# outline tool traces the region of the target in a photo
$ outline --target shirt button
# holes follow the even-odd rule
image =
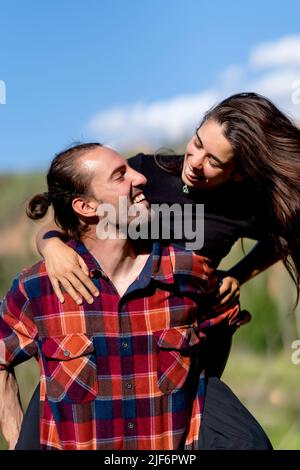
[[[134,427],[134,423],[130,422],[128,424],[128,429],[133,429]]]
[[[132,384],[130,383],[126,383],[126,387],[128,390],[132,389]]]
[[[69,357],[70,355],[70,351],[68,350],[64,350],[63,354],[64,354],[65,357]]]
[[[122,347],[123,349],[127,349],[128,347],[128,342],[126,341],[122,341]]]

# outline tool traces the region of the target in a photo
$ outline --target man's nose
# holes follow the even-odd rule
[[[142,174],[139,172],[135,170],[131,170],[133,171],[132,178],[132,185],[136,187],[137,186],[145,186],[147,182],[147,178]]]

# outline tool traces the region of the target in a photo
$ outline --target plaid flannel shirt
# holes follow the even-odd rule
[[[86,450],[98,449],[113,450],[197,449],[205,391],[205,379],[201,349],[206,329],[235,316],[240,308],[236,303],[227,311],[214,314],[205,305],[207,296],[217,287],[217,279],[205,258],[172,245],[166,247],[154,242],[152,252],[143,270],[124,295],[120,296],[97,262],[81,243],[69,242],[84,259],[101,294],[91,305],[84,301],[82,305],[78,305],[65,293],[65,303],[60,303],[54,293],[43,262],[23,271],[14,282],[2,305],[0,317],[0,368],[16,365],[34,356],[38,359],[41,373],[40,417],[41,449]]]

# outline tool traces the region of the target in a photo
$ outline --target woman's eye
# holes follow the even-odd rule
[[[202,148],[202,144],[198,138],[196,136],[194,143],[197,148]]]
[[[218,162],[213,158],[209,158],[209,163],[212,167],[216,168],[220,168],[220,166],[219,162]]]

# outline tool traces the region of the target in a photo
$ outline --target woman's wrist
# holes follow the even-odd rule
[[[45,239],[45,237],[43,240],[40,246],[40,253],[44,258],[46,257],[48,253],[53,253],[53,249],[54,250],[65,243],[61,240],[61,238],[57,236],[52,235],[54,236]]]

